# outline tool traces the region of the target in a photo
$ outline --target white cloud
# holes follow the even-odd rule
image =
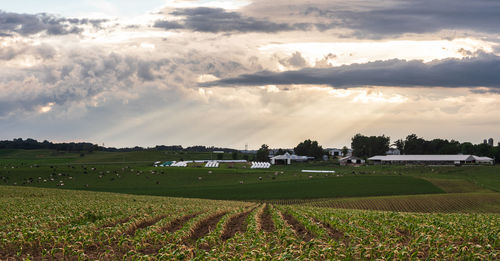
[[[420,59],[427,62],[435,59],[473,57],[480,51],[487,53],[495,52],[495,36],[484,37],[484,33],[464,35],[462,31],[456,34],[460,37],[442,38],[441,32],[426,32],[417,36],[362,40],[347,35],[345,29],[286,31],[274,33],[250,32],[226,33],[194,32],[187,30],[165,30],[151,27],[164,14],[146,14],[128,19],[121,17],[101,24],[99,28],[83,24],[81,33],[61,35],[0,36],[0,116],[4,138],[23,137],[58,140],[87,140],[113,146],[150,146],[158,144],[211,145],[243,148],[246,142],[255,149],[265,142],[273,147],[290,147],[307,138],[317,139],[325,148],[349,145],[351,136],[359,132],[371,135],[385,134],[395,138],[402,138],[412,132],[429,138],[440,137],[475,141],[475,137],[484,136],[486,125],[489,132],[500,132],[500,124],[490,118],[499,114],[500,95],[492,89],[479,88],[472,92],[467,88],[435,88],[431,89],[386,87],[338,89],[313,84],[289,85],[259,84],[253,87],[220,87],[200,88],[200,84],[263,71],[295,70],[307,67],[327,67],[391,59],[408,60]],[[298,12],[303,9],[288,1],[168,1],[166,8],[216,7],[235,12],[248,21],[254,19],[279,23],[296,19],[300,22],[327,22],[328,18],[305,16]],[[338,1],[320,1],[319,6],[341,5],[345,10],[352,7]],[[112,16],[119,11],[110,3],[101,13]]]

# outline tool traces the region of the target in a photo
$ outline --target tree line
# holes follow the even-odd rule
[[[79,142],[57,143],[50,142],[46,140],[42,142],[29,138],[24,140],[21,138],[10,140],[4,140],[0,141],[0,149],[24,149],[28,150],[41,149],[53,150],[71,152],[91,152],[95,151],[118,152],[145,151],[144,150],[173,151],[202,152],[220,151],[229,152],[237,152],[237,150],[228,148],[222,148],[210,146],[209,147],[197,145],[184,148],[180,145],[169,145],[171,146],[160,145],[150,148],[145,148],[137,146],[128,148],[118,148],[101,146],[87,142]]]
[[[302,142],[301,142],[293,149],[293,153],[297,155],[312,157],[316,160],[321,160],[323,155],[328,155],[328,151],[324,150],[318,143],[317,141],[313,141],[308,139]],[[259,149],[256,154],[256,161],[269,161],[269,156],[270,152],[269,145],[263,144]],[[285,149],[279,148],[275,154],[276,155],[283,155],[289,151]]]
[[[394,143],[390,144],[390,137],[382,135],[383,136],[365,136],[357,133],[351,140],[351,147],[353,150],[353,155],[359,157],[366,158],[378,155],[384,155],[391,147],[396,148],[403,154],[409,155],[428,154],[434,155],[439,154],[471,154],[479,156],[484,156],[500,159],[500,150],[499,146],[492,146],[484,143],[478,144],[473,144],[469,142],[460,143],[459,141],[443,139],[435,139],[429,140],[419,137],[415,134],[410,134],[404,139],[397,139]]]

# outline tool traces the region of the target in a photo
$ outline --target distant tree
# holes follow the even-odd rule
[[[471,143],[469,142],[465,142],[461,144],[461,148],[460,149],[462,154],[474,154],[474,145]]]
[[[495,152],[493,147],[488,145],[489,144],[480,143],[482,144],[475,145],[474,154],[478,156],[484,156],[493,157],[495,156]]]
[[[366,136],[359,134],[357,134],[352,138],[351,147],[353,150],[353,155],[359,157],[365,158],[370,157],[377,155],[384,155],[389,148],[390,138],[384,135],[380,136]]]
[[[276,155],[283,155],[287,152],[286,151],[280,148],[279,148],[275,154]]]
[[[319,145],[317,141],[312,141],[308,139],[303,142],[299,143],[294,149],[295,154],[304,156],[308,156],[313,157],[317,160],[321,160],[324,153],[323,147]]]
[[[393,144],[402,154],[404,152],[404,148],[405,142],[403,141],[405,140],[400,139],[396,140]]]
[[[263,144],[259,150],[257,151],[256,158],[257,161],[261,161],[265,162],[269,161],[269,149],[268,145],[264,144]]]
[[[345,145],[342,149],[342,155],[345,156],[348,154],[349,150]]]
[[[231,154],[233,160],[238,160],[239,156],[239,153],[235,151]]]
[[[217,160],[222,160],[223,158],[223,153],[218,153],[217,156]]]
[[[244,154],[243,157],[243,159],[248,161],[249,159],[249,155],[248,154]]]
[[[424,139],[420,138],[415,134],[412,134],[407,136],[404,145],[404,154],[414,154],[412,155],[419,154],[426,154],[425,151],[425,145],[426,141]]]

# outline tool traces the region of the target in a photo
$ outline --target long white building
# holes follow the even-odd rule
[[[367,159],[371,162],[377,164],[422,164],[445,165],[452,165],[475,164],[494,164],[494,159],[487,157],[480,157],[473,155],[387,155],[383,156],[375,156]]]

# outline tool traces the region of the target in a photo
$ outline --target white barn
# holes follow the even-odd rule
[[[477,163],[482,164],[493,164],[493,159],[486,157],[479,157],[472,155],[388,155],[384,156],[375,156],[367,159],[371,162],[378,164],[421,164],[444,165],[452,165],[475,164]]]
[[[286,164],[286,165],[290,165],[291,163],[291,161],[306,161],[310,159],[312,159],[312,157],[294,155],[292,155],[287,152],[283,155],[279,155],[277,156],[271,157],[271,164],[275,165],[276,163],[280,161]]]

